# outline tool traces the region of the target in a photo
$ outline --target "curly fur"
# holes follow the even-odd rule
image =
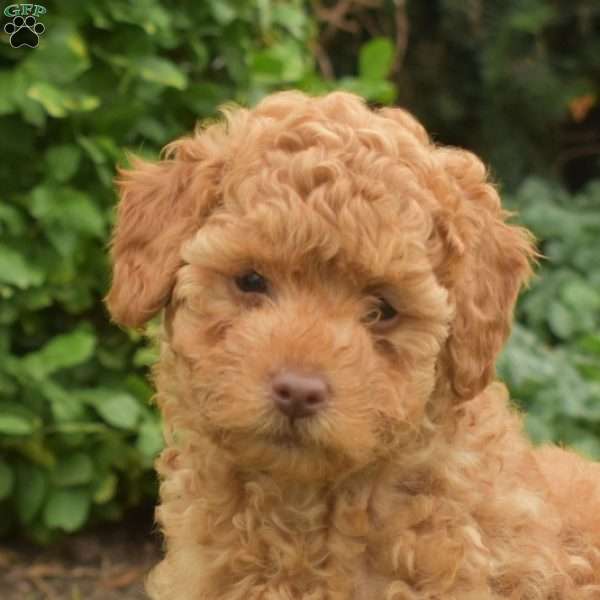
[[[358,97],[339,92],[315,99],[293,91],[270,96],[253,109],[225,108],[223,119],[169,145],[161,163],[136,162],[120,176],[121,199],[112,247],[114,275],[107,303],[116,322],[138,327],[164,308],[160,358],[154,376],[165,425],[166,447],[157,465],[162,481],[158,519],[166,540],[166,557],[150,576],[148,591],[154,600],[592,600],[600,597],[600,467],[558,448],[533,449],[522,433],[521,420],[500,383],[494,381],[494,362],[509,332],[514,303],[535,255],[529,233],[511,224],[481,161],[467,151],[435,145],[415,119],[401,109],[369,110]],[[297,423],[298,442],[289,441],[289,424],[270,402],[267,381],[276,370],[289,367],[324,374],[332,391],[331,402],[318,416]],[[399,324],[384,332],[364,319],[380,294],[400,312]],[[268,295],[244,294],[233,285],[234,277],[253,268],[271,282]]]

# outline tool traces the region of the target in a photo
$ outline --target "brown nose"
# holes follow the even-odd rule
[[[285,369],[274,376],[271,383],[272,397],[275,404],[280,411],[292,419],[307,417],[316,413],[326,402],[328,395],[327,385],[323,378],[315,375],[305,375]]]

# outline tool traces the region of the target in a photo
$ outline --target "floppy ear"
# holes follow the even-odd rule
[[[115,227],[111,244],[111,256],[113,264],[112,286],[105,300],[114,320],[121,325],[142,326],[166,304],[174,282],[176,272],[181,265],[180,250],[182,243],[192,236],[217,201],[214,180],[217,163],[203,158],[198,138],[185,138],[167,146],[166,160],[155,163],[134,158],[130,169],[120,170],[117,184],[120,196]]]
[[[446,348],[450,380],[456,395],[462,399],[470,399],[484,389],[494,378],[496,359],[510,332],[514,307],[520,288],[531,276],[531,261],[538,256],[533,245],[533,236],[525,229],[505,222],[510,214],[502,209],[497,191],[488,181],[485,167],[476,156],[468,152],[451,148],[437,148],[435,154],[450,178],[450,193],[446,199],[441,199],[442,210],[435,218],[438,232],[445,241],[448,254],[440,266],[440,278],[449,291],[455,307],[455,316]]]

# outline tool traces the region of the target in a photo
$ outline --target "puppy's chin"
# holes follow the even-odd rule
[[[375,457],[374,453],[357,457],[343,451],[290,432],[269,434],[220,432],[218,435],[212,436],[214,443],[226,453],[233,464],[244,471],[265,473],[282,482],[322,483],[336,481],[367,466]]]

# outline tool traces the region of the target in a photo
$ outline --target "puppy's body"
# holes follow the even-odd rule
[[[254,110],[229,112],[226,125],[218,124],[170,146],[170,159],[154,165],[138,163],[121,180],[122,199],[113,247],[115,273],[108,301],[114,317],[124,324],[140,325],[165,305],[160,361],[154,375],[164,418],[167,447],[157,465],[163,481],[158,517],[167,541],[167,555],[151,577],[149,590],[154,600],[388,600],[596,599],[600,591],[600,468],[558,449],[532,450],[502,386],[493,382],[495,358],[507,336],[517,291],[528,276],[532,250],[527,232],[505,222],[506,216],[480,162],[467,152],[434,146],[418,123],[401,110],[370,111],[355,97],[337,93],[319,99],[283,92],[266,100]]]
[[[158,466],[163,479],[163,504],[157,515],[167,535],[168,555],[150,579],[150,592],[155,598],[290,599],[372,600],[376,598],[498,600],[502,598],[589,599],[600,597],[600,524],[597,509],[600,502],[600,469],[562,451],[547,449],[536,455],[521,434],[518,416],[507,411],[505,390],[497,384],[456,410],[456,432],[452,424],[417,465],[399,458],[333,482],[302,483],[242,471],[222,457],[222,450],[205,440],[191,451],[166,450]]]

